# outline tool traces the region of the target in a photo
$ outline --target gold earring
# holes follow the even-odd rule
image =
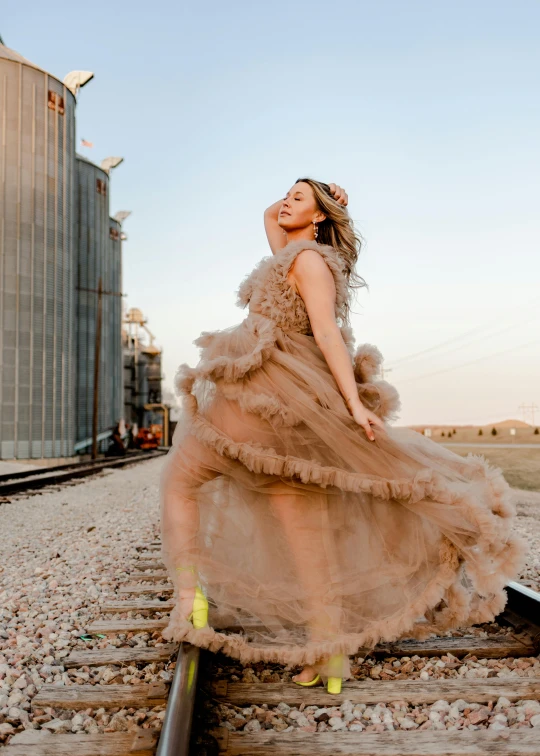
[[[318,229],[316,224],[314,220],[313,222],[314,230],[314,238],[317,239],[318,233]]]

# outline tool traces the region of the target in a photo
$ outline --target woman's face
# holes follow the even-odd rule
[[[315,221],[316,223],[324,220],[325,216],[317,208],[316,202],[313,191],[310,185],[304,182],[298,182],[292,186],[283,200],[278,216],[278,224],[283,230],[288,231],[307,228]]]

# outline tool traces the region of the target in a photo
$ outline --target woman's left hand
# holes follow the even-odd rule
[[[359,401],[356,404],[356,401],[350,411],[355,421],[363,427],[369,440],[375,441],[375,437],[371,425],[374,425],[384,430],[385,429],[383,421],[373,412],[367,408]]]
[[[340,204],[346,206],[348,203],[348,196],[346,192],[343,188],[338,185],[334,183],[329,184],[331,194],[336,201]]]

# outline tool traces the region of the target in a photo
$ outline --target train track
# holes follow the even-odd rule
[[[33,470],[28,470],[10,474],[0,475],[0,498],[22,493],[31,493],[50,486],[61,485],[73,480],[90,476],[103,470],[123,467],[156,457],[165,454],[164,450],[151,452],[130,452],[126,456],[117,458],[110,458],[73,463]]]
[[[62,663],[69,669],[154,662],[175,665],[172,682],[141,684],[97,684],[43,685],[31,702],[32,709],[51,707],[56,711],[124,707],[150,707],[167,704],[161,733],[139,727],[131,731],[93,734],[53,734],[40,730],[27,730],[14,736],[2,752],[7,756],[179,756],[207,755],[224,756],[396,756],[468,756],[486,754],[501,756],[540,756],[540,729],[531,727],[505,730],[445,730],[365,732],[333,731],[311,733],[299,729],[284,733],[262,728],[255,732],[234,732],[224,727],[210,727],[197,746],[192,735],[196,695],[238,709],[256,704],[264,719],[273,706],[336,706],[347,700],[354,706],[402,701],[413,705],[460,701],[491,706],[501,697],[513,702],[540,698],[540,677],[497,677],[486,679],[459,678],[346,681],[339,696],[328,694],[324,688],[304,688],[288,682],[242,683],[221,679],[212,672],[213,655],[187,643],[167,643],[158,647],[110,647],[72,652]],[[372,652],[376,658],[412,656],[431,657],[450,653],[457,658],[500,659],[535,656],[540,648],[540,595],[514,582],[508,586],[509,602],[499,621],[508,631],[485,638],[474,636],[432,638],[425,641],[403,641],[378,647]],[[150,614],[148,618],[95,620],[86,627],[87,634],[114,636],[131,632],[160,632],[168,623],[166,614],[172,607],[172,586],[159,558],[159,541],[138,547],[135,581],[118,590],[118,600],[99,606],[103,614],[133,612]]]

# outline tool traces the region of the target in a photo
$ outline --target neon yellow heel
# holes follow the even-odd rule
[[[342,678],[338,677],[328,677],[327,688],[328,693],[333,694],[337,694],[341,693]]]
[[[327,680],[327,691],[331,694],[340,694],[342,685],[342,677],[334,676],[329,676]],[[343,654],[338,654],[330,657],[329,662],[329,670],[337,671],[342,669],[343,661]],[[304,682],[293,680],[294,683],[305,687],[315,686],[322,678],[319,673],[310,681]]]
[[[330,676],[329,675],[327,683],[327,689],[328,693],[333,694],[337,694],[341,693],[342,681],[342,677]],[[338,668],[342,666],[343,660],[343,654],[338,654],[330,657],[329,663],[330,667]]]
[[[192,622],[194,628],[199,629],[208,625],[208,611],[209,607],[207,599],[199,585],[196,585],[194,598],[191,612],[187,618],[188,621]],[[195,569],[193,565],[186,567],[176,567],[177,572],[185,570],[195,573]]]
[[[195,589],[195,595],[193,603],[193,610],[187,619],[192,622],[194,628],[199,629],[208,625],[208,602],[200,587],[197,585]]]

